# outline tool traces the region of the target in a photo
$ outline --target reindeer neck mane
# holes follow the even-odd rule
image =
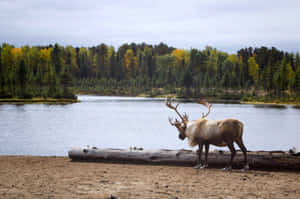
[[[187,124],[187,128],[185,133],[188,139],[189,145],[192,147],[198,145],[199,141],[198,139],[199,135],[198,136],[199,132],[200,134],[199,129],[201,129],[201,126],[206,124],[208,120],[206,119],[201,119],[197,120],[189,121]]]
[[[188,139],[189,145],[192,146],[192,147],[197,145],[197,143],[195,137],[196,128],[195,121],[191,121],[187,122],[187,127],[185,133],[185,134]]]

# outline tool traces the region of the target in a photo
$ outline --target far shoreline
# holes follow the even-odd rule
[[[81,101],[77,99],[57,98],[34,98],[30,99],[14,98],[0,98],[0,104],[65,104],[78,103]],[[223,99],[208,97],[203,97],[203,98],[212,103],[236,104],[246,104],[253,105],[272,106],[276,107],[289,105],[294,107],[295,108],[300,108],[300,102],[287,102],[276,100],[268,102],[254,100],[252,101],[247,101],[232,99]],[[82,92],[75,94],[78,95],[99,96],[132,97],[136,97],[151,98],[155,99],[162,98],[166,98],[170,97],[179,100],[190,102],[194,101],[199,98],[185,98],[177,96],[173,94],[166,94],[153,96],[145,94],[141,94],[133,96],[131,95],[104,95],[97,93],[91,93]]]
[[[257,105],[276,106],[281,106],[290,105],[295,107],[296,108],[300,108],[300,102],[293,101],[291,102],[278,101],[278,99],[274,99],[273,101],[267,102],[254,100],[252,101],[247,101],[232,99],[223,99],[210,97],[206,97],[204,96],[203,98],[213,103],[217,103],[234,104],[242,104]],[[82,95],[97,96],[101,96],[130,97],[135,97],[154,98],[154,99],[161,98],[168,98],[168,97],[180,100],[187,101],[194,101],[199,98],[191,98],[189,97],[185,98],[177,96],[174,94],[167,94],[152,96],[147,94],[129,95],[117,95],[109,94],[105,95],[98,93],[93,93],[82,92],[75,94],[78,95]]]
[[[77,103],[81,101],[77,99],[69,99],[63,98],[59,99],[55,98],[34,98],[30,99],[14,98],[4,98],[0,99],[0,104],[44,104],[42,103],[49,104],[62,104]]]

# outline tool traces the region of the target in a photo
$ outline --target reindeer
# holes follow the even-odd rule
[[[171,99],[167,98],[165,103],[167,107],[175,111],[182,121],[178,121],[176,118],[173,123],[171,118],[168,119],[171,125],[176,127],[179,132],[179,139],[184,140],[187,136],[189,145],[193,147],[199,145],[197,165],[193,168],[198,169],[208,168],[207,160],[209,148],[210,144],[221,147],[228,146],[231,152],[231,158],[229,164],[222,170],[231,170],[234,157],[235,157],[236,151],[234,147],[234,141],[239,147],[244,155],[244,171],[249,169],[247,158],[247,150],[243,143],[242,137],[243,133],[243,123],[240,121],[235,119],[211,120],[205,119],[210,112],[212,105],[201,99],[198,100],[198,103],[203,105],[207,107],[208,111],[206,114],[202,113],[202,118],[197,120],[189,121],[186,113],[183,114],[183,117],[177,110],[179,103],[174,107],[171,103]],[[203,149],[203,145],[205,145],[205,161],[203,165],[201,159]]]

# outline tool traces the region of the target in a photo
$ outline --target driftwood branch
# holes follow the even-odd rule
[[[196,164],[197,156],[196,151],[184,150],[141,150],[131,149],[127,150],[123,149],[99,149],[94,147],[92,148],[72,148],[68,153],[70,158],[74,161],[82,161],[105,162],[122,163],[145,164],[175,165],[192,166]],[[293,154],[289,152],[279,151],[255,151],[251,152],[248,152],[248,157],[250,169],[277,170],[287,170],[300,171],[300,158],[299,153]],[[226,151],[218,151],[216,150],[209,153],[208,160],[209,167],[217,167],[217,168],[226,166],[230,158],[230,152]],[[243,168],[243,155],[239,150],[234,160],[233,168]]]

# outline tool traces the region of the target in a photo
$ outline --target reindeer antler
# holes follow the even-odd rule
[[[180,123],[176,118],[174,123],[173,121],[172,123],[172,118],[169,117],[168,120],[169,118],[169,123],[174,126],[179,123]]]
[[[165,102],[166,106],[169,107],[169,108],[174,110],[178,115],[181,119],[183,123],[184,122],[187,121],[187,115],[186,114],[183,116],[181,116],[177,109],[179,105],[179,103],[174,107],[171,103],[171,99],[169,98],[167,98]]]
[[[184,120],[187,121],[188,121],[188,116],[185,112],[183,115]]]
[[[199,98],[198,103],[203,105],[207,107],[208,108],[208,112],[206,114],[202,113],[202,118],[203,118],[207,117],[210,112],[211,107],[212,105],[205,101],[206,100],[200,99]]]

